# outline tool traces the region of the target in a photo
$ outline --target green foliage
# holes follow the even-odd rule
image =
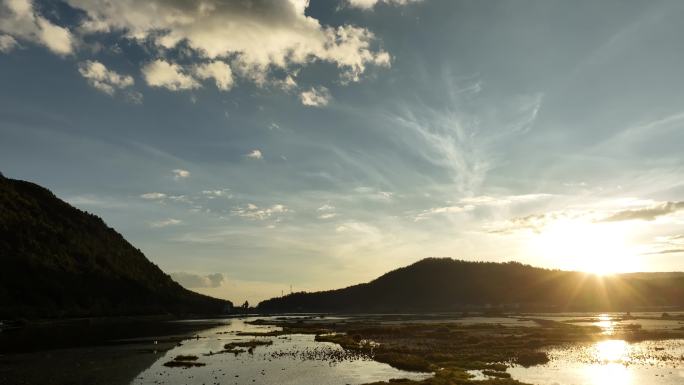
[[[8,179],[0,176],[0,298],[0,318],[19,318],[131,315],[136,314],[193,313],[220,313],[229,302],[211,298],[184,289],[145,257],[142,252],[131,245],[118,233],[107,225],[97,216],[77,209],[59,199],[48,190],[30,182]]]

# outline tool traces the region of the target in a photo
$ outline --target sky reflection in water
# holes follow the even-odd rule
[[[221,351],[226,343],[252,340],[256,337],[240,335],[246,332],[268,332],[279,329],[271,326],[251,325],[240,319],[232,319],[229,324],[199,333],[199,338],[186,340],[182,345],[172,349],[145,371],[137,376],[131,385],[147,385],[163,383],[168,385],[193,383],[202,384],[245,384],[264,385],[275,384],[310,385],[328,384],[332,385],[361,384],[398,378],[424,379],[432,375],[425,373],[406,372],[367,358],[346,354],[339,345],[314,341],[314,336],[298,334],[273,337],[257,337],[255,339],[272,341],[273,345],[256,347],[251,354],[246,352],[241,354],[223,353],[206,356],[211,352],[215,353]],[[178,355],[192,355],[200,357],[195,361],[206,365],[186,369],[165,367],[164,363],[171,361]]]

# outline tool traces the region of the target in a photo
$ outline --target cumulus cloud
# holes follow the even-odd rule
[[[173,279],[184,287],[192,289],[193,288],[215,288],[221,286],[225,279],[221,273],[217,273],[205,275],[183,272],[175,272],[170,274],[171,278]]]
[[[285,206],[281,204],[276,204],[265,208],[261,208],[255,205],[250,203],[246,207],[238,208],[232,211],[233,215],[255,220],[262,220],[267,219],[275,215],[282,214],[289,212],[289,209]]]
[[[108,69],[101,63],[97,61],[88,61],[79,64],[79,73],[85,78],[86,78],[89,84],[99,90],[110,95],[113,95],[117,89],[121,89],[132,86],[134,83],[134,79],[128,75],[122,75],[114,71]]]
[[[182,179],[187,178],[190,176],[190,172],[188,170],[180,169],[174,169],[172,171],[175,180],[179,180]]]
[[[254,159],[263,159],[263,155],[261,151],[258,149],[254,149],[249,153],[245,155],[247,158]]]
[[[329,91],[326,87],[313,87],[306,91],[300,93],[300,99],[302,104],[306,106],[318,107],[322,107],[328,105],[332,97]]]
[[[421,0],[347,0],[349,5],[353,7],[360,8],[366,10],[373,8],[376,4],[382,3],[396,5],[405,5],[409,3],[413,3],[423,1]]]
[[[222,61],[214,61],[202,64],[197,66],[194,72],[197,78],[205,80],[206,79],[214,79],[217,88],[223,91],[226,91],[231,89],[234,83],[232,71],[229,65]]]
[[[0,3],[0,31],[11,36],[13,40],[16,39],[24,40],[40,44],[46,47],[53,52],[59,55],[66,55],[71,54],[74,50],[73,36],[69,30],[65,28],[52,23],[37,12],[34,8],[33,3],[29,0],[2,0]],[[10,42],[10,40],[5,38],[5,43]]]
[[[160,228],[181,224],[182,222],[183,221],[177,219],[171,218],[167,219],[153,222],[150,223],[150,227],[155,228]]]
[[[12,36],[8,35],[0,35],[0,52],[5,53],[7,53],[13,50],[17,47],[18,43],[17,42]]]
[[[316,19],[305,14],[309,0],[249,1],[217,0],[209,1],[159,0],[66,0],[70,5],[85,12],[85,19],[80,28],[85,35],[103,32],[121,33],[129,39],[150,44],[161,52],[169,49],[180,48],[189,50],[203,61],[221,59],[230,61],[230,66],[242,76],[263,85],[271,78],[274,69],[292,75],[299,68],[316,61],[332,63],[340,69],[343,79],[347,81],[357,81],[369,65],[380,66],[390,66],[389,54],[376,46],[374,34],[366,29],[350,25],[324,26]],[[186,75],[182,84],[189,88],[195,84]],[[163,69],[171,76],[179,73],[158,65],[158,70]]]
[[[142,69],[142,73],[148,85],[155,87],[162,87],[172,91],[185,90],[197,88],[201,86],[193,76],[185,72],[182,67],[177,64],[171,63],[161,59],[157,59],[145,65]]]
[[[684,209],[684,201],[680,201],[678,202],[668,202],[644,208],[619,211],[603,219],[604,222],[637,220],[650,221],[654,220],[659,217],[671,214]]]

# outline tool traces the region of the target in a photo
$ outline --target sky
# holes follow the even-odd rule
[[[39,183],[76,207],[97,214],[187,288],[238,302],[257,301],[292,291],[331,289],[368,281],[388,271],[429,256],[485,261],[518,261],[536,266],[597,272],[684,271],[684,1],[439,0],[62,0],[0,0],[0,170],[5,176]]]

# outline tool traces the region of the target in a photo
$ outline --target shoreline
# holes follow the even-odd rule
[[[200,332],[222,324],[219,319],[181,322],[187,319],[135,317],[122,319],[83,319],[64,321],[34,323],[21,328],[0,332],[0,383],[18,385],[115,385],[128,384],[171,349]]]

